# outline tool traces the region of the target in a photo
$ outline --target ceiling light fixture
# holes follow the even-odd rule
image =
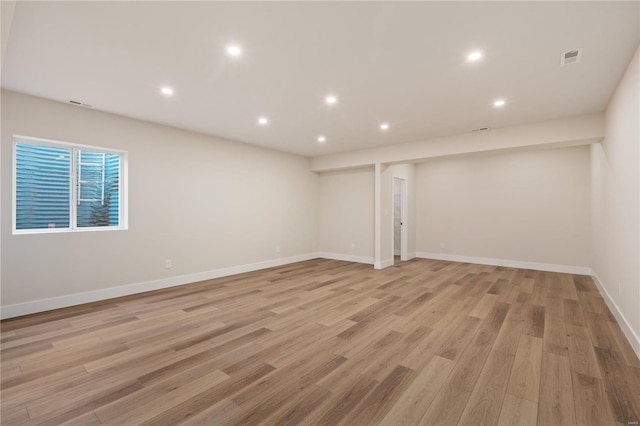
[[[334,95],[329,95],[325,98],[325,102],[330,105],[333,105],[337,103],[337,97]]]
[[[237,57],[241,56],[242,52],[242,50],[239,46],[235,45],[229,45],[228,47],[227,45],[226,51],[228,55],[233,57]]]
[[[258,119],[258,123],[263,126],[266,126],[269,122],[268,118],[264,117],[259,117]]]
[[[470,62],[476,62],[481,59],[483,55],[481,51],[472,51],[474,52],[470,52],[467,56],[467,61]]]
[[[319,136],[317,139],[317,140],[319,143],[323,143],[327,141],[326,140],[325,136]]]
[[[170,87],[162,87],[161,89],[161,93],[166,96],[171,96],[174,94],[174,90]]]
[[[389,124],[385,122],[386,123],[381,123],[379,126],[380,130],[381,130],[385,131],[389,129]]]
[[[503,107],[506,103],[507,102],[503,99],[498,99],[493,102],[493,106],[498,108]]]

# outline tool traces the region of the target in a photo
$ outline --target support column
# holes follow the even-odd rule
[[[381,212],[382,208],[381,193],[381,179],[382,167],[381,163],[375,163],[374,182],[374,269],[381,269],[381,260],[382,256],[381,243]]]

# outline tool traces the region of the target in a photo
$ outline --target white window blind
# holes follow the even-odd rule
[[[70,228],[70,191],[71,149],[45,146],[40,146],[18,143],[16,147],[16,157],[15,161],[16,175],[16,229]]]

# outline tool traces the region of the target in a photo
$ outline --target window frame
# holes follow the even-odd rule
[[[31,234],[44,234],[124,230],[128,230],[128,151],[93,146],[13,134],[12,169],[12,235]],[[61,148],[70,150],[70,168],[69,227],[59,228],[17,229],[17,144],[23,144]],[[119,155],[120,159],[119,164],[119,180],[118,184],[119,198],[118,212],[119,226],[77,227],[77,154],[79,150]]]

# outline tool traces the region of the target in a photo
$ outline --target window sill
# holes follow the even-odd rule
[[[125,226],[117,227],[113,227],[86,227],[73,229],[67,228],[55,228],[37,229],[33,229],[13,230],[12,234],[15,235],[48,234],[72,233],[93,232],[116,231],[124,231],[129,229]]]

